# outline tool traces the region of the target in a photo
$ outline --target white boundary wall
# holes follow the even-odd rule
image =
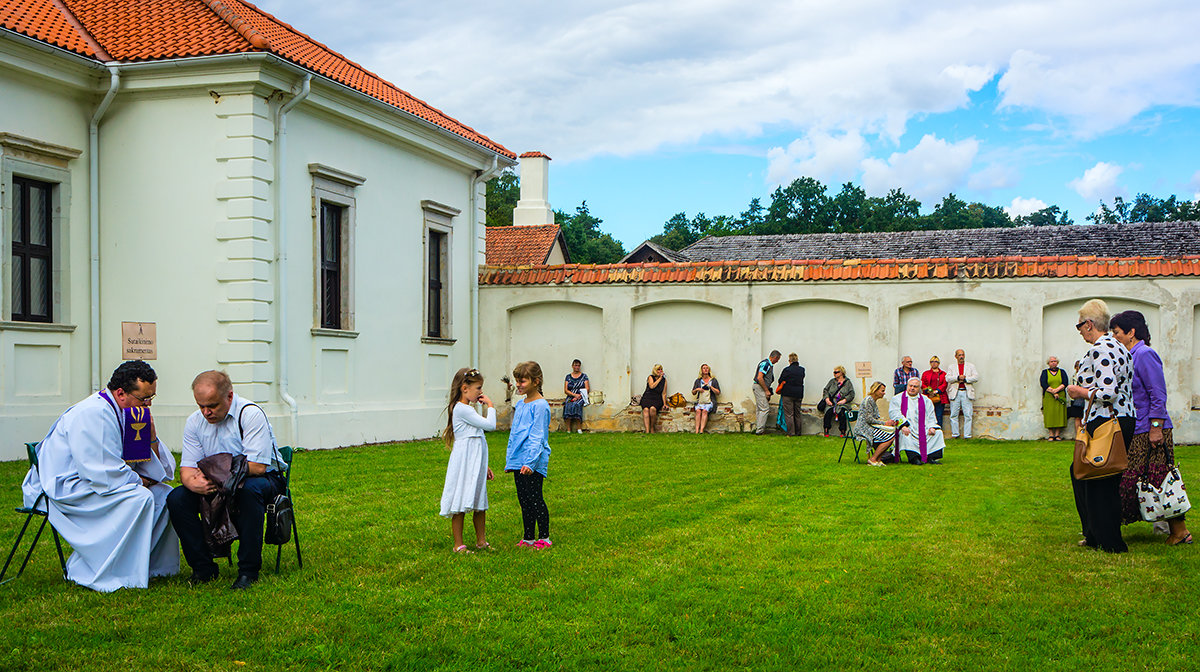
[[[584,419],[614,417],[626,412],[631,396],[641,393],[652,364],[662,363],[667,371],[668,393],[681,392],[691,400],[690,387],[701,363],[709,363],[722,384],[722,400],[752,418],[751,381],[755,364],[774,348],[783,352],[777,376],[793,351],[806,369],[805,403],[815,404],[835,365],[842,364],[852,375],[856,361],[871,361],[874,377],[891,388],[893,371],[906,353],[924,371],[930,355],[938,354],[946,370],[952,366],[954,350],[961,347],[980,372],[975,409],[975,435],[1026,440],[1045,436],[1038,378],[1048,356],[1056,355],[1067,368],[1087,349],[1074,327],[1078,308],[1089,298],[1105,298],[1113,312],[1135,308],[1146,315],[1154,346],[1163,359],[1176,442],[1200,443],[1200,346],[1195,335],[1200,328],[1200,281],[1182,277],[1145,279],[1066,278],[1040,279],[791,282],[787,283],[677,283],[546,285],[485,285],[481,287],[481,366],[488,395],[504,400],[504,385],[499,380],[519,360],[534,359],[544,367],[547,397],[561,397],[562,381],[575,357],[581,359],[594,389],[605,401],[586,410]],[[863,395],[861,381],[853,379],[859,401]]]

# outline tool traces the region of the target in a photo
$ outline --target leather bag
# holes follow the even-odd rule
[[[1076,439],[1072,472],[1076,480],[1091,480],[1120,474],[1128,468],[1128,460],[1123,435],[1119,424],[1115,418],[1111,418],[1090,433],[1084,430],[1081,437]],[[1090,412],[1091,403],[1089,403],[1085,418]]]
[[[1148,522],[1154,522],[1178,517],[1189,511],[1191,507],[1181,475],[1177,467],[1168,472],[1159,488],[1146,481],[1138,481],[1138,491],[1139,507],[1142,519]]]
[[[294,514],[292,503],[289,497],[285,494],[278,494],[266,508],[266,522],[264,530],[264,542],[268,544],[279,545],[287,544],[290,540],[293,526]]]

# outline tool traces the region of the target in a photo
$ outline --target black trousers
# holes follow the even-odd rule
[[[543,486],[544,476],[536,471],[529,474],[523,474],[514,471],[514,476],[518,499],[522,512],[523,525],[524,529],[523,540],[549,539],[549,513],[543,497]],[[534,534],[540,529],[540,536]]]
[[[1119,489],[1121,474],[1099,479],[1076,480],[1071,471],[1071,478],[1075,503],[1087,546],[1113,553],[1127,552],[1128,548],[1121,535],[1121,501]],[[1130,447],[1135,427],[1135,418],[1118,417],[1126,449]],[[1094,431],[1108,418],[1098,418],[1087,424],[1088,432]]]
[[[845,435],[847,426],[844,410],[845,406],[834,405],[827,408],[824,414],[823,421],[823,429],[825,434],[829,434],[833,419],[836,415],[840,433]]]
[[[231,519],[238,532],[238,572],[256,578],[261,568],[264,523],[266,507],[282,490],[281,484],[275,474],[247,477],[240,488],[236,491]],[[215,573],[218,569],[206,542],[203,528],[199,515],[201,496],[182,486],[178,486],[168,495],[167,504],[172,525],[180,539],[182,551],[188,565],[195,571],[201,574]]]

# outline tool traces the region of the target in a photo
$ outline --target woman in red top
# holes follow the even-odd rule
[[[939,426],[943,421],[944,413],[947,401],[947,384],[945,372],[940,369],[940,359],[936,356],[932,356],[929,363],[931,367],[921,375],[921,380],[923,393],[934,403],[934,414]]]

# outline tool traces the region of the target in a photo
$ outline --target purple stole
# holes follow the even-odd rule
[[[919,416],[918,420],[919,442],[919,451],[922,464],[927,461],[927,438],[925,424],[925,399],[923,395],[918,395],[918,408]],[[901,406],[902,415],[907,419],[908,402],[909,396],[906,392],[902,397]]]
[[[149,461],[152,457],[152,450],[149,430],[151,415],[148,408],[142,407],[133,407],[122,410],[106,392],[100,392],[100,396],[108,402],[118,416],[121,427],[123,446],[122,459],[128,463],[142,462]]]

